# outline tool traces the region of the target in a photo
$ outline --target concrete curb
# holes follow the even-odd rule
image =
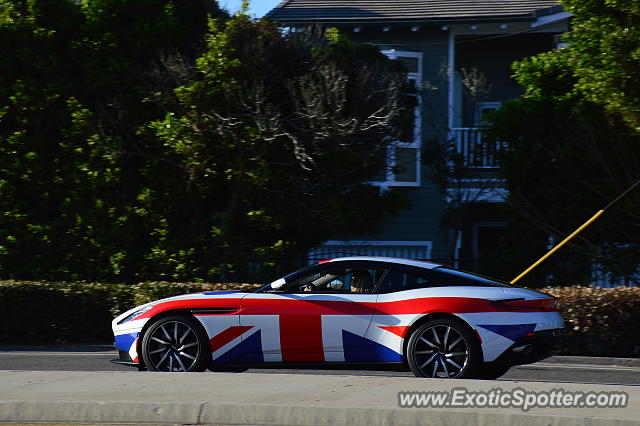
[[[349,424],[373,426],[392,425],[474,425],[547,426],[551,425],[570,426],[578,425],[605,426],[638,426],[638,421],[621,419],[567,416],[560,413],[553,415],[506,413],[493,413],[466,411],[426,409],[384,409],[349,407],[310,407],[278,405],[250,406],[237,404],[189,403],[170,404],[113,402],[109,403],[52,402],[46,403],[0,402],[0,420],[8,422],[107,424],[196,424],[318,426],[345,425]]]
[[[9,422],[51,422],[58,423],[62,422],[81,423],[164,423],[199,424],[199,417],[205,403],[191,403],[183,401],[176,403],[132,402],[122,401],[96,402],[84,401],[0,401],[0,421]]]
[[[0,371],[0,422],[141,423],[280,425],[322,425],[351,424],[372,426],[393,424],[412,425],[432,424],[449,425],[602,425],[628,426],[640,424],[640,387],[505,381],[483,381],[423,379],[403,377],[368,377],[343,375],[319,376],[292,374],[279,375],[218,373],[199,373],[181,374],[122,372],[54,372]],[[397,394],[401,391],[449,391],[453,388],[464,387],[472,391],[500,388],[506,391],[518,388],[538,392],[562,388],[566,391],[597,392],[623,391],[629,393],[629,404],[624,408],[535,408],[525,412],[517,408],[399,408]]]
[[[613,365],[617,366],[640,367],[640,358],[625,358],[603,357],[570,356],[554,356],[544,360],[545,363],[570,364],[597,365]]]

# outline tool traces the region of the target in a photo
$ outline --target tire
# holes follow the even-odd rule
[[[190,372],[203,371],[211,365],[211,352],[208,338],[200,323],[192,317],[177,315],[162,318],[153,323],[145,332],[142,342],[142,356],[148,370],[153,371],[176,372]]]
[[[437,319],[422,324],[412,333],[407,344],[406,355],[407,361],[412,372],[418,377],[441,378],[473,378],[482,364],[481,347],[475,336],[469,327],[459,321],[448,319]]]

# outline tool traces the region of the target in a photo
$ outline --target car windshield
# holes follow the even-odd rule
[[[282,277],[287,283],[298,276],[303,275],[316,269],[317,269],[320,264],[313,264],[289,274]],[[256,290],[256,293],[260,292],[264,292],[272,290],[271,284],[274,280]]]

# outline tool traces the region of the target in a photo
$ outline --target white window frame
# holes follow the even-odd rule
[[[498,110],[502,107],[502,102],[496,101],[484,101],[482,102],[476,102],[474,116],[474,126],[478,126],[486,123],[482,120],[483,114],[483,109],[493,109]]]
[[[423,62],[423,54],[419,52],[400,51],[393,49],[380,51],[390,59],[395,60],[401,57],[412,58],[417,59],[418,67],[418,72],[407,72],[407,79],[415,82],[415,86],[419,91],[416,95],[417,105],[415,109],[414,130],[414,138],[412,142],[400,141],[392,141],[387,148],[387,161],[385,175],[385,180],[372,182],[373,185],[384,187],[390,186],[399,187],[417,187],[421,185],[421,152],[422,130],[422,96],[419,89],[422,84]],[[396,181],[393,169],[396,165],[395,148],[416,149],[416,180],[411,182],[403,181]]]

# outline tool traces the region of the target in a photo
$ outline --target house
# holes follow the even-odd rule
[[[434,260],[469,269],[482,269],[482,259],[490,259],[498,244],[505,222],[499,206],[506,193],[496,175],[495,147],[484,142],[480,128],[485,112],[499,108],[502,102],[519,96],[523,90],[509,77],[513,61],[561,46],[559,36],[568,30],[570,15],[553,0],[285,0],[265,16],[295,30],[314,24],[337,28],[354,41],[375,44],[388,57],[402,62],[408,70],[408,77],[419,90],[413,140],[396,141],[389,149],[387,174],[377,184],[382,190],[391,189],[407,193],[412,201],[412,208],[386,221],[379,234],[363,236],[356,241],[330,240],[310,254],[317,259],[340,255],[382,255]],[[437,142],[451,147],[450,172],[444,190],[427,177],[430,152]]]

